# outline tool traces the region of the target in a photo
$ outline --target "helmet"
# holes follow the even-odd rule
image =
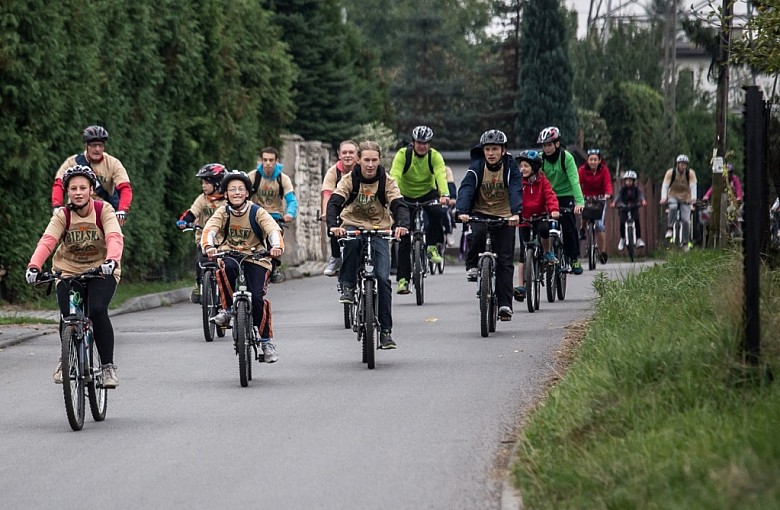
[[[493,130],[489,130],[483,133],[480,138],[480,145],[484,147],[486,145],[492,144],[493,145],[500,145],[507,146],[507,138],[504,132],[495,129]]]
[[[69,181],[72,177],[81,176],[86,177],[90,182],[91,186],[95,187],[97,182],[97,178],[95,173],[89,166],[77,165],[67,168],[62,177],[62,185],[64,190],[67,190]]]
[[[93,125],[87,127],[82,134],[83,141],[86,143],[94,142],[95,141],[106,142],[109,137],[108,133],[104,127],[97,125]]]
[[[687,155],[683,154],[679,154],[676,159],[676,163],[684,162],[685,163],[689,163],[689,159]]]
[[[224,165],[217,163],[209,163],[200,168],[195,177],[203,179],[218,188],[226,172]]]
[[[245,185],[247,190],[252,190],[252,183],[250,177],[244,172],[235,169],[225,173],[220,185],[220,193],[226,193],[228,184],[232,181],[237,179],[242,181]]]
[[[637,178],[637,174],[634,170],[628,170],[623,173],[622,178],[623,179],[631,179],[636,180]]]
[[[433,132],[431,128],[427,126],[422,125],[415,127],[412,131],[412,137],[414,141],[425,143],[430,142],[433,137]]]
[[[518,154],[517,159],[519,161],[524,161],[528,162],[532,169],[534,173],[538,172],[543,162],[541,154],[535,150],[524,150]]]
[[[560,131],[557,127],[551,126],[542,130],[539,134],[537,141],[537,143],[548,143],[556,141],[560,139],[561,135]]]

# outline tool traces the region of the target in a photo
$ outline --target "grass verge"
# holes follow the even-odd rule
[[[672,256],[667,262],[620,282],[601,279],[594,284],[600,297],[595,313],[573,353],[569,370],[529,416],[520,436],[513,472],[527,508],[579,509],[584,508],[780,508],[780,427],[780,390],[765,374],[780,370],[780,272],[762,272],[762,365],[757,369],[743,365],[741,357],[742,321],[742,259],[733,253],[696,251],[682,256]]]

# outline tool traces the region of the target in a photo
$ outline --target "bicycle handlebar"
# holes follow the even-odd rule
[[[483,223],[487,225],[504,225],[509,221],[505,218],[487,218],[474,216],[470,216],[468,222],[469,223]]]
[[[235,250],[230,250],[217,252],[213,257],[216,258],[222,258],[226,257],[237,258],[241,258],[243,263],[245,259],[249,258],[257,260],[264,258],[271,257],[270,252],[264,249],[262,249],[248,254]]]
[[[440,205],[439,199],[432,199],[428,201],[423,202],[415,201],[410,201],[403,199],[404,204],[411,208],[415,209],[421,207]]]

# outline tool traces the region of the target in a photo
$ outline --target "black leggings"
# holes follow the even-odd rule
[[[114,333],[111,321],[108,314],[108,308],[117,286],[117,281],[112,275],[104,278],[93,278],[83,284],[82,297],[86,304],[85,313],[92,321],[95,338],[95,342],[103,364],[113,364],[114,344]],[[69,304],[68,285],[60,281],[57,285],[57,299],[62,317],[69,315]],[[73,286],[79,286],[75,282]]]

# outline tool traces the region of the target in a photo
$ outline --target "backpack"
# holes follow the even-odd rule
[[[94,205],[94,209],[96,217],[96,224],[99,230],[105,235],[102,219],[103,202],[95,200],[93,201]],[[63,233],[63,238],[66,235],[71,223],[71,210],[67,207],[63,208],[65,215],[65,229]]]
[[[255,176],[255,180],[253,183],[251,192],[250,197],[256,194],[259,188],[260,182],[263,176],[258,177],[263,170],[258,170]],[[284,193],[282,181],[282,174],[281,171],[276,180],[278,184],[278,193],[280,198],[284,198]]]
[[[405,154],[405,162],[402,173],[404,174],[408,171],[412,163],[413,147],[411,144],[407,146]],[[431,174],[434,174],[434,170],[431,158],[432,150],[431,152],[430,148],[427,154],[428,166]]]
[[[386,186],[387,174],[385,173],[382,179],[378,181],[377,195],[380,203],[384,208],[387,204],[386,191]],[[355,185],[355,174],[358,170],[357,165],[350,175],[352,179],[352,184],[350,194],[342,207],[345,208],[354,201],[358,194],[359,186],[359,182],[357,188]]]
[[[119,210],[119,193],[115,190],[113,194],[109,195],[106,189],[103,187],[98,179],[95,186],[95,194],[99,196],[104,202],[110,203],[115,210]],[[92,168],[88,160],[83,153],[75,154],[75,160],[78,165],[85,166]]]
[[[265,244],[265,236],[263,236],[263,232],[258,223],[256,217],[257,212],[260,208],[258,204],[251,203],[249,214],[249,220],[251,228],[258,239]],[[227,232],[229,228],[231,215],[228,204],[224,205],[227,216],[227,220],[223,228]],[[221,245],[227,240],[227,235],[220,244]]]
[[[673,168],[671,177],[670,186],[675,181],[677,172],[675,168]],[[690,181],[689,176],[690,178],[690,168],[687,168],[685,174],[686,183]]]

